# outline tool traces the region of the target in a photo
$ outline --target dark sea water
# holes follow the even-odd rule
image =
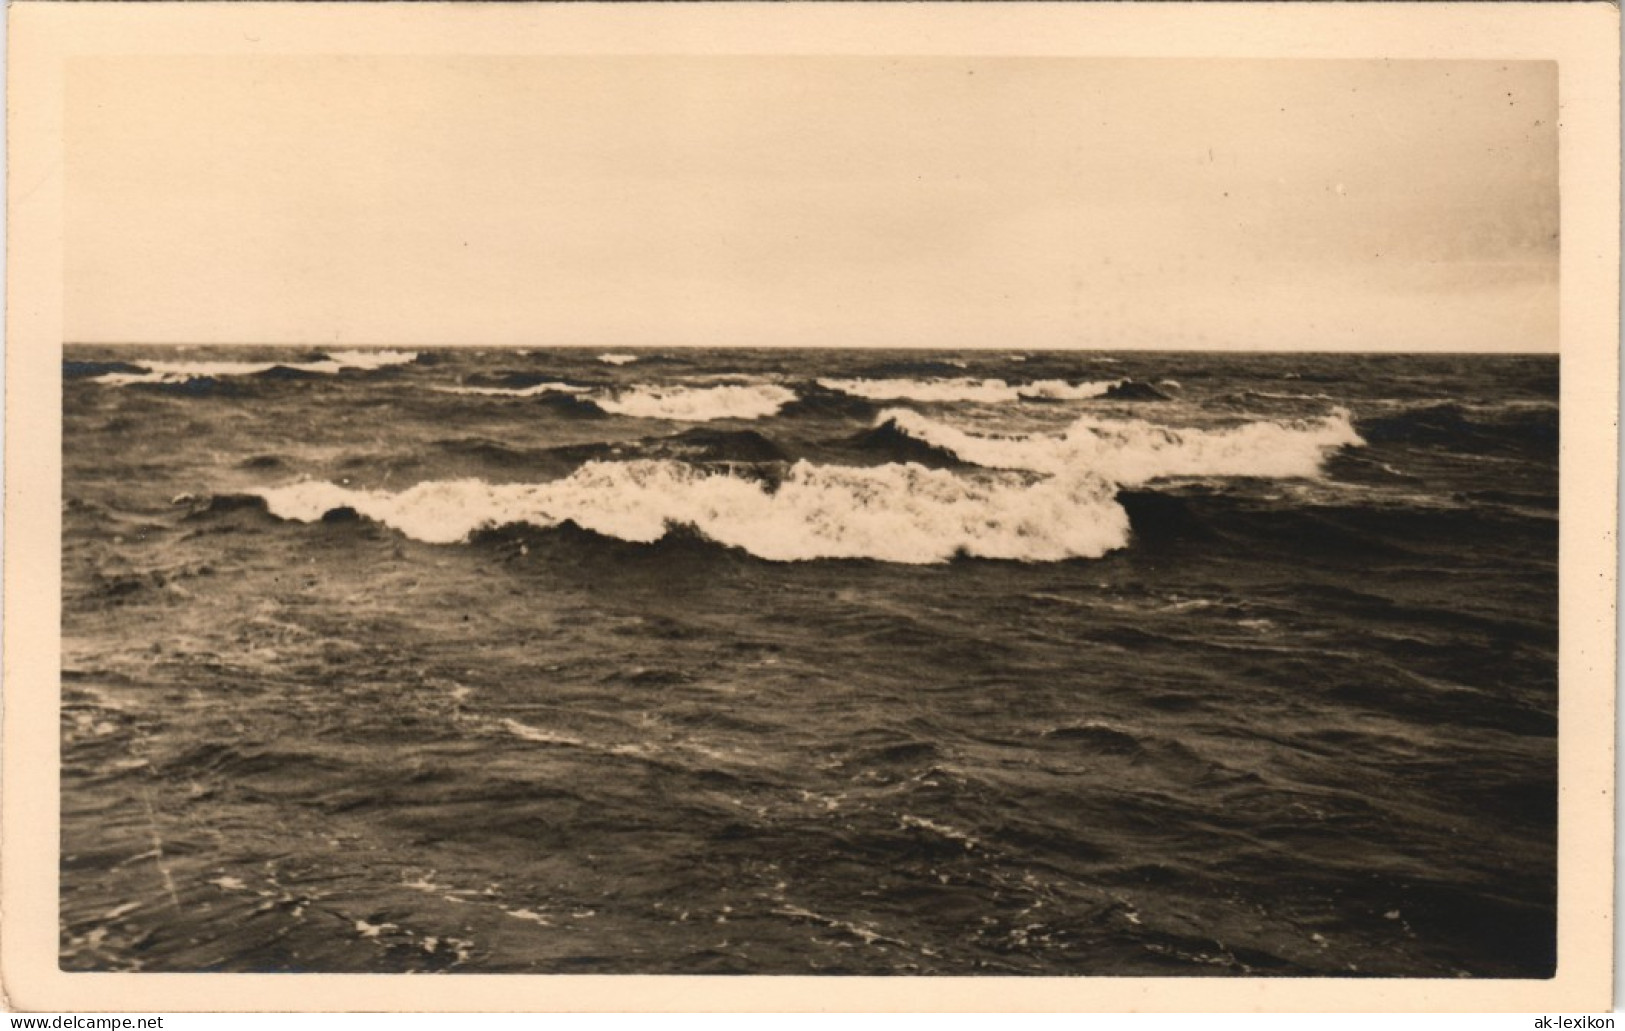
[[[1558,365],[1555,357],[766,351],[437,351],[406,353],[69,347],[64,366],[61,965],[68,970],[856,974],[1550,976],[1555,954]]]

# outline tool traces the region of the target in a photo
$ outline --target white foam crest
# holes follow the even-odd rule
[[[319,374],[335,374],[347,368],[371,370],[413,362],[418,358],[417,352],[347,350],[330,352],[320,360],[301,362],[185,361],[142,360],[129,363],[146,369],[144,373],[110,373],[95,377],[95,381],[112,385],[149,384],[179,384],[197,379],[235,377],[260,374],[278,367]]]
[[[771,416],[796,397],[794,391],[772,384],[726,384],[707,387],[637,385],[610,395],[594,395],[593,402],[607,412],[634,417],[696,422],[724,419],[756,419]]]
[[[1001,379],[981,379],[958,378],[926,381],[906,379],[818,379],[819,386],[869,400],[912,400],[926,402],[948,402],[965,401],[985,403],[1002,403],[1028,398],[1054,400],[1076,400],[1102,396],[1114,385],[1117,381],[1070,383],[1064,380],[1042,380],[1027,384],[1013,385]]]
[[[1016,388],[1020,397],[1053,400],[1080,400],[1102,396],[1122,381],[1116,380],[1108,381],[1082,382],[1073,384],[1063,380],[1041,380]]]
[[[975,479],[911,464],[855,468],[796,463],[775,491],[752,479],[695,469],[677,461],[586,463],[567,478],[543,484],[488,484],[478,480],[426,482],[396,494],[352,490],[328,483],[306,482],[260,492],[277,517],[309,522],[344,506],[417,539],[436,544],[463,541],[477,529],[519,522],[546,527],[569,520],[596,533],[636,542],[655,542],[677,525],[694,527],[710,539],[772,561],[853,558],[916,564],[944,562],[960,553],[987,558],[1044,561],[1099,556],[1128,543],[1127,513],[1112,499],[1110,486],[1090,476],[1032,481],[1027,477],[988,475]]]
[[[1090,475],[1124,486],[1170,477],[1232,477],[1293,478],[1317,476],[1325,456],[1336,447],[1363,445],[1345,410],[1339,408],[1327,417],[1303,420],[1259,421],[1221,428],[1176,428],[1134,420],[1113,420],[1081,416],[1061,435],[1040,434],[1000,437],[975,435],[909,410],[892,409],[881,412],[876,423],[893,422],[899,430],[921,441],[949,451],[965,461],[988,468],[1024,470],[1052,475]]]
[[[612,353],[605,353],[597,356],[596,360],[602,363],[618,366],[636,362],[640,356],[630,354]]]
[[[970,433],[931,418],[912,409],[898,408],[882,410],[876,418],[876,426],[882,426],[889,422],[906,435],[951,453],[969,463],[991,469],[1022,470],[1044,472],[1060,471],[1037,463],[1039,449],[1033,443],[1040,438],[1025,436],[987,436]]]
[[[515,397],[533,397],[553,393],[576,394],[587,392],[589,388],[558,382],[547,382],[520,388],[470,386],[438,386],[431,388],[438,392],[461,395]]]

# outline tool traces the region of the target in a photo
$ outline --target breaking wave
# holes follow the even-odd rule
[[[1016,387],[1017,394],[1024,399],[1055,400],[1080,400],[1105,396],[1118,383],[1114,381],[1070,383],[1063,380],[1043,380]]]
[[[817,384],[825,388],[865,399],[882,401],[911,400],[926,402],[959,402],[1001,403],[1026,399],[1043,400],[1080,400],[1104,396],[1117,381],[1070,383],[1064,380],[1045,380],[1024,384],[1012,385],[1001,379],[983,379],[957,378],[932,380],[896,379],[818,379]]]
[[[323,357],[305,362],[185,361],[136,360],[124,364],[140,371],[113,371],[95,377],[93,381],[113,385],[160,384],[180,384],[196,380],[259,375],[277,370],[307,374],[336,374],[347,369],[367,371],[418,361],[419,353],[390,350],[344,350],[327,352]]]
[[[697,422],[724,419],[757,419],[774,415],[788,402],[795,400],[796,394],[787,388],[771,384],[724,385],[710,387],[634,386],[609,395],[594,396],[591,401],[606,412],[632,417]]]
[[[638,355],[614,353],[605,353],[597,356],[596,360],[602,363],[616,366],[628,364],[638,361]]]
[[[910,464],[860,468],[794,463],[775,488],[751,477],[701,470],[669,459],[585,464],[567,478],[543,484],[491,484],[478,480],[424,482],[399,493],[355,490],[325,482],[305,482],[257,492],[275,517],[309,523],[345,509],[428,543],[460,543],[479,530],[514,524],[554,527],[569,521],[596,534],[651,544],[676,527],[690,527],[716,543],[738,548],[765,560],[866,559],[913,564],[941,563],[959,556],[1036,561],[1097,557],[1128,544],[1127,512],[1113,500],[1111,485],[1092,477],[1039,479],[1009,474],[960,475]]]
[[[1251,422],[1224,428],[1176,428],[1135,420],[1109,420],[1083,415],[1063,433],[1001,436],[975,435],[908,409],[886,409],[877,416],[877,426],[890,425],[903,434],[972,464],[993,469],[1021,470],[1049,475],[1091,475],[1124,486],[1170,477],[1240,477],[1285,478],[1316,476],[1327,454],[1338,447],[1364,444],[1345,409],[1336,409],[1331,415],[1317,419]]]
[[[906,409],[882,411],[870,436],[894,460],[871,468],[783,461],[782,453],[764,438],[741,452],[725,434],[727,464],[696,466],[694,449],[622,461],[588,460],[564,478],[542,483],[490,483],[477,479],[427,481],[400,492],[355,489],[310,480],[255,492],[273,516],[310,523],[346,515],[363,517],[430,544],[465,543],[480,532],[513,524],[549,528],[570,524],[606,537],[648,545],[679,529],[771,561],[864,559],[913,564],[946,562],[959,556],[1039,562],[1098,557],[1129,544],[1131,521],[1118,489],[1170,477],[1313,477],[1331,449],[1362,443],[1342,409],[1320,419],[1258,422],[1223,428],[1174,428],[1138,421],[1080,417],[1063,433],[997,437],[972,434]],[[687,412],[752,411],[792,395],[782,388],[757,386],[662,392],[637,403]],[[717,441],[705,436],[692,441],[706,455]],[[910,447],[934,460],[910,459]]]

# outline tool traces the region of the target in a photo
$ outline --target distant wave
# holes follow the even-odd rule
[[[752,420],[773,416],[797,396],[791,389],[749,380],[745,382],[726,382],[705,386],[640,384],[614,390],[598,389],[559,382],[545,382],[508,386],[482,384],[432,387],[437,392],[469,396],[531,398],[566,394],[575,402],[603,413],[639,418],[687,422],[705,422],[729,419]]]
[[[635,362],[639,360],[637,355],[614,353],[607,353],[598,355],[596,360],[602,363],[619,366]]]
[[[724,419],[757,419],[775,415],[785,404],[796,399],[795,393],[787,388],[771,384],[727,385],[690,387],[638,385],[610,394],[593,396],[590,400],[606,412],[633,417],[697,422]]]
[[[1044,380],[1026,384],[1012,385],[1001,379],[954,378],[930,380],[898,379],[820,379],[816,381],[822,387],[869,400],[913,400],[925,402],[965,402],[1000,403],[1026,399],[1057,400],[1081,400],[1105,395],[1116,382],[1086,382],[1073,384],[1063,380]]]
[[[94,381],[111,385],[160,384],[180,384],[195,380],[259,375],[279,370],[303,374],[325,375],[336,374],[346,369],[372,370],[415,362],[419,356],[416,352],[348,350],[327,352],[322,358],[301,362],[187,361],[133,360],[125,364],[141,371],[115,371],[94,377]]]
[[[63,365],[63,379],[93,379],[112,373],[132,373],[139,374],[144,372],[143,367],[119,361],[89,360],[64,360]]]
[[[315,363],[312,367],[312,371],[339,371],[344,368],[355,368],[368,370],[403,364],[409,364],[418,360],[419,353],[394,350],[344,350],[328,352],[326,361]]]
[[[768,560],[865,559],[914,564],[945,562],[959,555],[1029,561],[1098,557],[1128,543],[1129,519],[1105,482],[1092,478],[1039,480],[1004,473],[969,477],[909,464],[856,468],[795,463],[775,487],[749,477],[700,469],[668,459],[611,463],[590,462],[563,479],[541,484],[489,484],[479,480],[425,482],[399,493],[354,490],[325,482],[306,482],[259,491],[273,516],[312,523],[333,512],[350,511],[428,543],[459,543],[478,530],[513,524],[555,527],[567,521],[601,535],[642,543],[657,542],[675,527],[691,527],[709,539]]]
[[[463,395],[517,397],[532,397],[555,393],[572,394],[585,393],[589,388],[558,382],[545,382],[523,387],[476,386],[436,386],[431,388],[438,392]]]
[[[1343,408],[1322,419],[1262,421],[1215,429],[1169,427],[1137,420],[1109,420],[1083,415],[1061,435],[1041,434],[996,437],[972,434],[908,409],[887,409],[877,416],[877,426],[889,423],[906,435],[978,466],[1060,475],[1090,474],[1125,486],[1165,477],[1308,477],[1318,475],[1322,461],[1332,449],[1364,443]]]
[[[879,361],[865,364],[862,369],[854,372],[855,377],[869,380],[950,378],[962,375],[969,365],[965,360],[954,358],[893,355]]]

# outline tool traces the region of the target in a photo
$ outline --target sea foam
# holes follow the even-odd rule
[[[595,395],[590,399],[603,411],[632,417],[696,422],[724,419],[756,419],[771,416],[796,397],[793,391],[776,384],[728,384],[706,387],[686,387],[637,385],[611,394]]]

